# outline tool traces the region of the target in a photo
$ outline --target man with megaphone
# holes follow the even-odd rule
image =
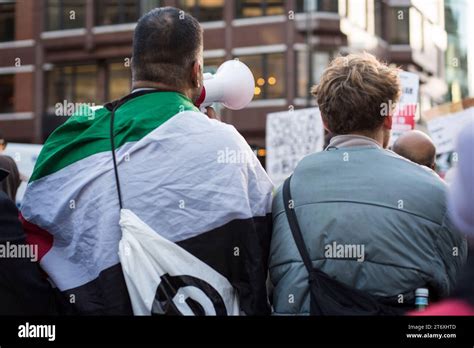
[[[83,314],[126,314],[155,315],[159,314],[232,315],[238,314],[261,315],[270,313],[265,285],[271,228],[272,183],[243,137],[231,126],[218,121],[212,108],[206,116],[198,107],[207,107],[213,102],[220,102],[231,108],[244,108],[252,98],[254,83],[250,71],[239,61],[229,61],[213,76],[203,76],[203,31],[196,19],[175,7],[153,9],[139,20],[134,34],[132,67],[133,85],[131,94],[95,110],[82,110],[54,132],[45,144],[29,184],[22,208],[22,218],[30,242],[38,244],[42,267],[70,304],[70,310]]]

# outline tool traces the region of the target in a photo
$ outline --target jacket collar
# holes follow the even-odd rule
[[[339,148],[356,147],[375,147],[381,149],[383,149],[378,142],[371,138],[359,135],[348,134],[346,135],[338,135],[333,137],[330,142],[326,150],[335,148],[335,149]]]

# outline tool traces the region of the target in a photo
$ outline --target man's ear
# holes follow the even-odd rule
[[[384,122],[383,124],[385,129],[391,130],[392,128],[393,120],[391,115],[387,116],[384,117]]]
[[[330,133],[331,133],[333,132],[329,129],[328,124],[328,122],[326,118],[321,114],[321,118],[323,123],[324,129]]]
[[[200,88],[201,87],[202,75],[202,68],[200,63],[196,60],[193,64],[192,68],[192,72],[191,81],[192,85],[196,88]]]

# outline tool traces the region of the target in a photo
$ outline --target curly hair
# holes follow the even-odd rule
[[[399,69],[381,62],[371,54],[363,53],[337,57],[333,60],[323,74],[319,84],[313,87],[311,92],[316,98],[324,121],[328,129],[336,135],[348,134],[356,132],[372,131],[382,126],[384,120],[382,110],[384,106],[397,104],[400,97],[401,89],[399,75]]]

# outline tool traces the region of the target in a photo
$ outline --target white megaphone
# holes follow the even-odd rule
[[[204,86],[201,95],[195,104],[202,110],[214,103],[221,103],[227,108],[233,110],[239,110],[244,108],[252,101],[254,94],[255,82],[253,74],[245,64],[237,60],[229,60],[222,64],[214,75],[209,73],[203,75],[203,82]]]

